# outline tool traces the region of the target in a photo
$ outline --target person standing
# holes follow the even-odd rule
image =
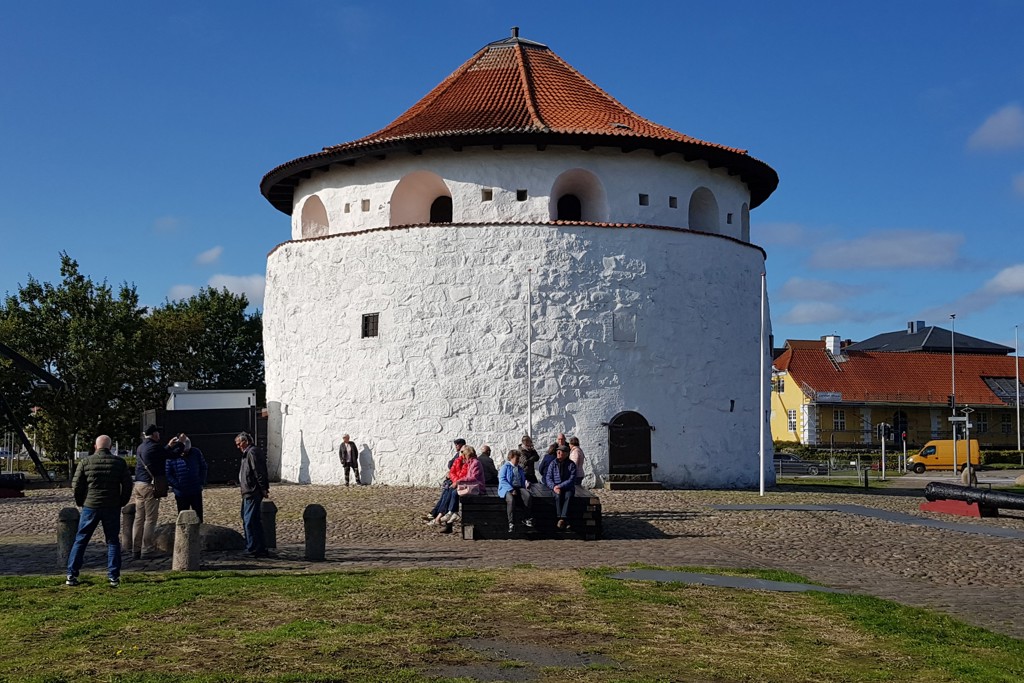
[[[528,435],[523,435],[519,449],[522,456],[520,460],[520,465],[524,469],[527,480],[531,483],[538,483],[538,479],[536,473],[536,466],[540,460],[540,456],[533,443],[532,438]]]
[[[357,446],[351,441],[349,434],[344,434],[342,438],[342,442],[339,448],[339,457],[344,469],[345,479],[345,485],[349,487],[350,470],[354,471],[356,485],[362,485],[359,473],[358,450]]]
[[[162,427],[151,423],[144,431],[146,437],[137,452],[135,478],[131,501],[135,503],[136,511],[132,537],[133,559],[147,559],[158,555],[154,543],[154,533],[159,514],[160,499],[167,496],[166,459],[180,456],[182,450],[178,437],[172,438],[167,446],[160,444]]]
[[[576,465],[577,474],[575,481],[576,486],[582,485],[584,470],[585,455],[580,446],[580,442],[578,438],[574,436],[567,441],[570,447],[569,459]]]
[[[108,582],[111,588],[118,588],[122,561],[119,533],[120,529],[121,508],[127,504],[132,494],[133,486],[129,467],[123,459],[110,453],[111,437],[102,434],[95,440],[95,453],[82,459],[79,463],[73,478],[72,487],[76,504],[82,508],[78,530],[68,558],[66,585],[77,586],[86,548],[97,526],[102,524],[108,550],[107,559]]]
[[[191,509],[197,512],[200,524],[203,520],[203,489],[206,484],[208,467],[201,450],[192,446],[190,439],[186,436],[181,442],[183,450],[181,458],[171,458],[166,461],[166,473],[168,484],[174,495],[178,512]]]
[[[242,454],[239,475],[239,483],[242,500],[241,513],[246,544],[245,554],[255,558],[270,557],[266,547],[261,515],[261,502],[270,495],[266,457],[262,450],[256,447],[251,436],[244,431],[235,436],[235,445]]]

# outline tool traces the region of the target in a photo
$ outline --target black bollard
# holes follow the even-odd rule
[[[869,488],[869,472],[867,468],[865,468],[863,473],[864,477],[864,487],[865,489]]]
[[[303,515],[305,534],[305,559],[312,561],[323,561],[325,557],[326,537],[326,511],[323,506],[316,504],[309,504],[305,509]]]
[[[260,514],[264,533],[264,544],[267,549],[276,549],[276,516],[278,509],[273,501],[263,500],[261,504]]]

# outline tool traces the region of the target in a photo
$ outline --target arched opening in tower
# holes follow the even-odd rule
[[[580,200],[575,194],[566,194],[559,198],[557,206],[557,219],[567,221],[582,221],[582,205]]]
[[[438,196],[431,205],[429,223],[451,223],[453,218],[453,204],[451,196]]]

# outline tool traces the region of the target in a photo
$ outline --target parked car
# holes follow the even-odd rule
[[[774,457],[774,464],[777,475],[782,476],[816,475],[828,472],[828,465],[824,463],[806,461],[801,459],[796,455],[785,453],[776,453]]]

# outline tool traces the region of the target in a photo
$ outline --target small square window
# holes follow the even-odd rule
[[[378,337],[379,325],[379,313],[371,313],[369,314],[363,314],[362,319],[361,338]]]
[[[732,224],[733,222],[733,213],[727,213],[727,224]]]
[[[527,189],[517,189],[517,201],[526,201],[528,196]]]
[[[365,199],[361,200],[361,210],[364,212],[368,212],[370,209],[370,200],[368,199]]]
[[[493,188],[482,188],[481,192],[482,202],[489,202],[493,200]]]
[[[649,194],[640,193],[639,196],[639,205],[644,206],[649,206]]]
[[[344,205],[344,213],[350,213],[351,209],[351,204],[346,202]]]
[[[673,196],[669,196],[669,207],[674,209],[679,207],[678,206],[678,202],[677,197]]]

